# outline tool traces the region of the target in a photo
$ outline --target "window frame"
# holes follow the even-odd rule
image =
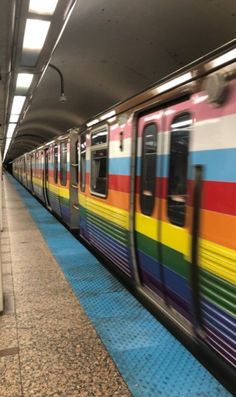
[[[58,145],[57,143],[53,145],[53,180],[56,185],[58,184]],[[55,153],[55,149],[57,149],[57,155],[55,158]],[[57,159],[57,160],[55,163],[55,159],[56,157]],[[56,168],[55,166],[56,163]]]
[[[102,124],[104,125],[98,127],[90,132],[90,143],[91,141],[90,148],[90,193],[95,196],[105,199],[107,198],[109,189],[108,183],[109,175],[109,131],[110,133],[108,124]],[[92,174],[93,160],[93,154],[99,150],[106,150],[106,178],[105,176],[106,182],[105,189],[105,193],[100,193],[93,189],[92,184],[92,178],[93,172]],[[92,144],[92,139],[93,135],[94,135],[100,131],[104,131],[102,130],[106,130],[107,134],[106,133],[107,138],[105,142],[98,144]]]
[[[141,153],[140,176],[139,197],[140,207],[142,214],[149,216],[151,216],[154,210],[155,206],[156,188],[157,190],[156,177],[156,173],[158,158],[157,160],[158,155],[157,150],[158,152],[158,125],[153,121],[148,123],[145,123],[142,129],[141,140],[142,138],[141,147]],[[144,190],[146,190],[143,185],[144,181],[144,175],[145,165],[147,165],[147,156],[144,155],[148,152],[144,153],[145,147],[145,143],[146,131],[149,126],[154,126],[155,128],[156,145],[155,166],[155,175],[153,183],[153,187],[151,191],[151,196],[144,195]],[[144,207],[145,203],[145,198],[147,202],[147,197],[151,197],[152,199],[152,208],[150,209]]]
[[[169,143],[170,141],[169,152],[168,177],[168,181],[166,194],[167,208],[167,216],[171,224],[181,227],[185,227],[186,223],[187,196],[188,192],[188,180],[189,158],[190,136],[193,124],[193,117],[190,111],[182,111],[175,115],[172,120],[169,127],[169,132],[170,136]],[[173,167],[173,163],[171,155],[174,151],[172,153],[173,142],[172,140],[174,135],[173,132],[180,132],[183,131],[187,132],[187,136],[186,155],[185,162],[186,160],[184,183],[184,193],[180,192],[173,192],[176,194],[172,194],[171,189],[173,189],[172,184],[173,178],[180,177],[177,175],[171,175],[172,171],[175,167]],[[179,118],[184,116],[188,116],[189,125],[178,130],[177,129],[173,129],[173,125]],[[176,196],[176,199],[171,198],[171,196]],[[177,187],[177,186],[174,187],[178,190]],[[179,183],[180,187],[182,185]]]
[[[80,190],[81,192],[85,192],[86,188],[86,161],[87,145],[87,141],[86,132],[82,132],[84,133],[80,134],[78,145],[79,153],[79,160],[80,158],[79,165],[79,176]],[[84,136],[85,138],[85,148],[82,152],[81,145],[81,137]],[[83,161],[82,156],[84,156],[85,164],[84,171],[84,179],[83,181],[82,167]]]
[[[65,140],[60,142],[60,185],[63,186],[67,186],[67,166],[68,148],[68,140]],[[66,149],[66,162],[63,162],[63,165],[62,162],[62,157],[64,161],[64,153],[62,151],[63,145]],[[66,165],[66,168],[64,168],[64,165]],[[62,152],[63,153],[63,157],[62,154]]]

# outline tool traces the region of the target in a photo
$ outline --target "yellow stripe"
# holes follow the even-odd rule
[[[156,241],[160,241],[158,234],[158,230],[160,226],[162,235],[161,242],[165,245],[181,253],[186,256],[189,256],[189,235],[188,231],[184,228],[173,225],[166,222],[162,222],[150,217],[136,212],[135,215],[135,229],[140,233]],[[161,225],[159,223],[161,222]]]
[[[42,179],[40,178],[35,177],[31,178],[33,179],[33,184],[37,185],[41,187],[42,187]]]
[[[236,252],[233,250],[228,248],[206,240],[201,239],[200,242],[199,253],[199,257],[200,267],[236,285]]]
[[[92,199],[81,194],[79,196],[79,200],[80,204],[88,210],[102,217],[107,220],[116,224],[128,230],[129,228],[129,212],[106,204],[94,199]]]
[[[154,240],[158,241],[158,221],[155,219],[151,217],[136,212],[135,215],[135,229],[140,233]]]
[[[47,188],[48,188],[50,192],[55,193],[53,194],[58,195],[58,186],[50,183],[47,183]]]

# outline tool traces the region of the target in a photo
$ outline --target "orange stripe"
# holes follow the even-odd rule
[[[201,210],[201,238],[205,239],[232,249],[236,249],[236,239],[234,238],[236,229],[236,217],[229,215],[206,210]]]
[[[128,193],[120,192],[113,190],[109,190],[108,196],[105,198],[101,198],[97,196],[93,195],[86,189],[86,193],[85,196],[86,196],[102,203],[125,210],[125,211],[129,211],[129,195]]]

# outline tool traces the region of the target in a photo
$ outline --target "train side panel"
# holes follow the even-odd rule
[[[199,278],[201,321],[206,341],[228,361],[236,367],[236,246],[235,236],[236,232],[236,139],[235,135],[236,117],[236,84],[235,80],[230,85],[229,95],[224,105],[216,107],[207,102],[207,96],[205,91],[195,95],[193,109],[196,125],[192,143],[192,161],[193,167],[201,164],[203,175],[201,199],[199,247]]]
[[[79,195],[81,232],[90,242],[95,247],[109,259],[123,272],[127,275],[131,277],[132,271],[130,256],[130,223],[129,219],[130,197],[130,177],[131,155],[131,131],[132,125],[130,121],[123,128],[122,148],[120,141],[120,129],[118,124],[115,124],[109,128],[105,126],[91,132],[90,141],[87,137],[86,178],[86,187],[84,193],[80,191]],[[99,143],[98,139],[100,134],[107,134],[106,143]]]

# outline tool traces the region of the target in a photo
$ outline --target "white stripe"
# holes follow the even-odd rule
[[[123,150],[120,150],[120,141],[118,140],[114,141],[110,141],[109,146],[109,154],[110,158],[119,158],[130,157],[131,155],[131,138],[125,138],[127,139],[123,139]]]
[[[191,151],[215,150],[217,149],[236,148],[236,114],[232,114],[234,115],[229,115],[218,118],[206,120],[199,122],[195,123],[193,134],[192,133]]]

